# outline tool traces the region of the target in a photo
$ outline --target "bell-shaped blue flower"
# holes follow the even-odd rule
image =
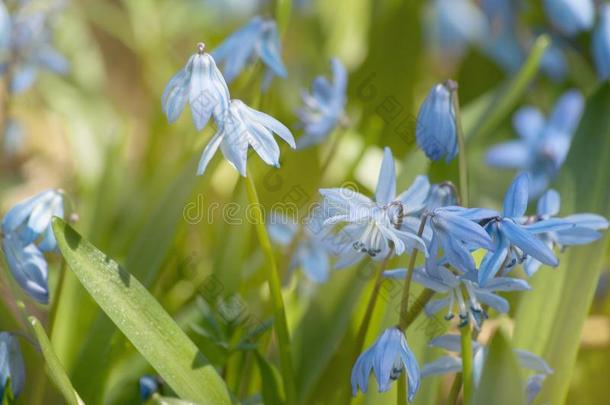
[[[320,192],[324,198],[325,218],[324,224],[332,229],[339,223],[345,224],[339,231],[341,258],[337,263],[335,267],[343,267],[353,264],[367,255],[377,260],[383,259],[393,251],[397,256],[416,248],[427,254],[425,243],[413,230],[403,228],[405,218],[408,214],[408,210],[416,211],[421,209],[427,192],[419,193],[414,189],[410,189],[396,197],[396,180],[393,156],[389,148],[385,148],[384,155],[379,175],[376,192],[375,201],[354,190],[345,188],[327,189],[321,189]],[[411,201],[419,201],[419,203],[411,204]]]
[[[572,90],[565,93],[557,102],[550,117],[546,120],[541,112],[533,107],[525,107],[519,110],[513,118],[513,126],[521,139],[507,142],[494,146],[487,152],[486,161],[490,166],[502,168],[515,168],[529,173],[532,182],[530,189],[531,196],[538,196],[547,188],[549,183],[557,174],[564,162],[569,151],[573,135],[580,120],[584,107],[584,98],[578,91]]]
[[[162,97],[162,108],[170,124],[178,119],[188,102],[190,106],[193,122],[198,131],[203,129],[213,115],[217,123],[225,114],[229,106],[230,95],[224,79],[217,67],[213,57],[205,51],[205,45],[200,43],[196,54],[190,57],[185,67],[172,77],[166,87]]]
[[[417,360],[408,346],[404,333],[395,326],[384,331],[374,344],[359,356],[352,370],[351,381],[353,395],[356,396],[359,388],[365,394],[368,389],[368,379],[372,370],[377,381],[379,392],[385,392],[389,390],[392,382],[398,379],[405,370],[407,374],[408,396],[409,402],[413,401],[420,384],[420,372]]]
[[[62,193],[52,189],[41,193],[15,206],[7,212],[3,219],[2,224],[3,237],[2,246],[9,268],[15,279],[28,295],[37,301],[44,304],[48,303],[48,267],[43,253],[56,250],[57,244],[51,226],[51,220],[53,216],[64,217],[64,202]]]
[[[252,147],[266,164],[279,167],[280,149],[273,136],[273,132],[288,143],[291,147],[295,149],[295,141],[289,129],[273,117],[249,107],[240,100],[231,100],[224,114],[217,122],[218,129],[204,150],[199,163],[197,174],[202,175],[211,159],[220,147],[224,156],[236,169],[242,176],[246,176],[248,149]]]
[[[418,146],[423,150],[428,158],[435,161],[444,158],[447,163],[454,159],[458,153],[458,140],[457,125],[454,104],[454,94],[457,90],[457,83],[448,81],[442,84],[438,84],[433,87],[420,108],[417,119],[416,130],[416,138]]]
[[[18,340],[11,334],[7,332],[0,332],[0,399],[4,398],[5,393],[4,391],[8,380],[10,379],[10,390],[14,396],[18,396],[23,390],[25,382],[25,366]]]
[[[331,65],[333,77],[332,82],[322,76],[316,77],[313,84],[311,93],[303,92],[301,97],[303,102],[303,107],[298,110],[299,124],[304,130],[304,135],[298,139],[297,144],[299,149],[323,142],[326,138],[341,122],[344,118],[346,100],[347,78],[347,73],[345,68],[337,58],[332,58]]]
[[[599,20],[593,34],[593,42],[592,47],[595,64],[599,77],[603,80],[607,80],[610,76],[610,4],[605,3],[600,6],[599,13]]]
[[[212,52],[213,57],[223,66],[223,72],[226,80],[229,84],[236,78],[246,65],[257,59],[261,59],[267,68],[267,75],[265,87],[269,84],[269,80],[273,75],[283,77],[287,76],[286,70],[282,61],[280,43],[277,27],[275,21],[257,16],[252,19],[243,27],[231,35]]]
[[[595,13],[593,0],[544,0],[544,8],[547,16],[553,25],[565,35],[572,36],[584,31],[588,30],[593,26]]]
[[[144,402],[148,401],[154,394],[159,392],[160,386],[160,382],[158,378],[150,375],[146,375],[139,378],[139,385],[140,399]]]

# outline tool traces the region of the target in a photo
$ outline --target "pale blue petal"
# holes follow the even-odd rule
[[[508,141],[492,147],[487,151],[486,158],[486,163],[492,167],[516,169],[524,169],[530,166],[533,156],[533,150],[525,142],[518,140],[514,141]]]
[[[601,80],[607,80],[610,76],[610,4],[606,3],[602,3],[599,8],[600,18],[593,34],[593,42],[592,46],[594,59],[597,72]]]
[[[211,55],[205,53],[200,55],[195,55],[192,60],[189,90],[189,100],[193,121],[197,130],[202,130],[205,126],[213,114],[220,120],[224,118],[229,105],[229,92],[225,81],[222,75],[219,71]],[[217,123],[221,128],[225,123],[221,121]]]
[[[237,104],[240,112],[247,119],[258,123],[276,134],[290,145],[290,147],[294,149],[296,147],[294,138],[290,130],[286,126],[276,119],[269,115],[254,109],[246,105],[242,102],[238,100],[235,100],[231,102]]]
[[[430,184],[427,176],[419,175],[408,189],[399,195],[396,199],[404,204],[407,212],[415,212],[423,206],[428,196],[430,189]]]
[[[507,313],[509,309],[509,304],[507,300],[497,295],[482,289],[476,289],[475,294],[476,298],[482,303],[487,305],[492,308],[501,313]]]
[[[457,353],[461,353],[461,336],[457,334],[447,334],[436,337],[429,341],[428,345],[429,347],[442,348],[448,351]]]
[[[444,157],[446,162],[449,162],[455,158],[458,152],[457,133],[457,129],[453,107],[451,90],[444,84],[438,84],[433,87],[420,108],[417,119],[416,130],[416,138],[418,146],[423,150],[428,158],[435,161]]]
[[[504,263],[508,253],[508,242],[501,232],[497,232],[496,235],[495,248],[493,252],[487,252],[482,261],[479,270],[478,284],[481,286],[485,286],[498,272]]]
[[[559,231],[555,233],[555,239],[558,244],[562,246],[581,245],[590,243],[600,239],[603,235],[599,232],[589,228],[575,227],[575,228]]]
[[[545,11],[549,19],[560,31],[566,35],[571,36],[578,34],[579,32],[588,30],[593,26],[595,13],[593,0],[544,0],[544,5]]]
[[[522,227],[532,234],[538,234],[571,229],[576,227],[576,225],[565,219],[553,218],[549,218],[551,219],[542,220],[531,224],[525,225]]]
[[[553,189],[549,189],[546,193],[542,195],[538,201],[537,206],[537,215],[544,215],[553,216],[558,214],[560,209],[560,196],[558,192]]]
[[[538,356],[530,352],[524,350],[518,349],[514,349],[514,353],[515,353],[520,363],[521,367],[540,373],[548,374],[552,374],[554,371],[546,362],[545,360]]]
[[[378,178],[376,193],[376,202],[380,204],[388,204],[393,201],[396,194],[396,177],[394,159],[391,151],[387,146],[384,150],[384,155]]]
[[[166,87],[162,96],[162,109],[166,116],[170,124],[175,122],[181,114],[188,100],[189,92],[189,87],[191,75],[193,56],[189,60],[185,68],[181,69],[177,74],[172,77]]]
[[[303,270],[307,277],[312,281],[316,283],[323,283],[328,280],[329,272],[329,264],[328,257],[323,249],[316,249],[316,247],[308,244],[304,244],[297,250],[296,254]]]
[[[573,223],[580,228],[587,228],[595,230],[603,230],[608,228],[608,222],[606,218],[602,216],[595,214],[583,213],[581,214],[577,214],[569,215],[563,219],[567,221]]]
[[[513,117],[513,126],[518,135],[526,141],[526,143],[521,143],[525,148],[527,144],[530,144],[540,137],[546,124],[544,116],[540,110],[534,107],[528,106],[529,107],[524,107],[518,110]]]
[[[511,184],[504,198],[504,206],[503,210],[504,216],[509,218],[520,217],[524,215],[527,209],[528,199],[528,193],[529,175],[526,173],[520,173]]]
[[[542,388],[542,385],[547,376],[543,374],[537,374],[529,377],[527,381],[526,390],[527,401],[528,405],[532,403]]]
[[[522,227],[509,220],[503,220],[498,226],[500,227],[501,231],[511,242],[522,250],[525,254],[530,255],[543,263],[554,267],[560,264],[558,260],[550,249],[541,241]]]
[[[9,268],[13,276],[18,283],[28,295],[41,304],[47,304],[49,299],[48,282],[48,270],[46,261],[42,253],[33,243],[26,246],[22,245],[19,240],[14,238],[9,235],[5,235],[3,240],[2,245]]]
[[[450,304],[450,299],[451,298],[447,297],[445,298],[433,300],[430,301],[426,304],[424,309],[427,316],[431,316],[437,313],[441,310],[446,307]]]
[[[197,175],[203,175],[210,161],[217,151],[223,139],[222,133],[217,132],[211,139],[204,149],[199,162],[197,171]]]
[[[290,219],[285,216],[281,215],[271,215],[267,223],[267,228],[270,238],[273,242],[283,246],[288,246],[293,240],[297,232],[297,225]]]
[[[14,396],[18,396],[23,390],[25,383],[25,365],[20,346],[16,336],[8,332],[0,332],[0,383],[2,386],[0,389],[0,395],[4,390],[4,384],[10,379],[11,390]]]
[[[441,375],[445,374],[461,372],[462,370],[462,362],[460,358],[453,356],[443,356],[430,363],[424,365],[422,369],[421,374],[422,378],[424,378],[433,375]]]
[[[505,292],[514,291],[524,291],[531,290],[531,287],[527,281],[525,280],[509,277],[495,277],[490,280],[486,283],[485,289],[491,291],[501,291]]]
[[[274,74],[281,77],[285,77],[287,74],[286,69],[282,61],[280,47],[280,42],[276,24],[272,21],[266,21],[267,26],[260,43],[260,54],[261,58],[267,67],[272,70]]]
[[[373,360],[375,353],[374,347],[368,349],[360,355],[352,369],[351,379],[352,391],[352,396],[356,396],[359,388],[365,394],[368,390],[368,382],[370,373],[373,367]]]
[[[408,388],[408,398],[409,402],[412,402],[419,388],[421,380],[421,376],[419,366],[416,358],[413,353],[408,346],[406,340],[403,335],[401,342],[401,349],[400,353],[403,365],[405,368],[407,374]]]

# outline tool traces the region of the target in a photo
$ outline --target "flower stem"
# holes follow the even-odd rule
[[[404,322],[405,326],[405,330],[411,325],[423,310],[427,304],[434,295],[435,291],[425,288],[416,299],[412,306],[408,310]]]
[[[447,402],[447,404],[451,405],[453,404],[457,405],[458,403],[459,394],[461,390],[462,384],[462,373],[457,373],[452,384],[449,394]]]
[[[283,37],[285,33],[291,16],[292,10],[292,0],[276,0],[275,5],[275,16],[277,23],[279,32],[281,37]]]
[[[57,315],[61,294],[63,287],[65,278],[66,268],[66,263],[62,256],[59,272],[59,279],[57,283],[57,287],[53,298],[52,305],[49,312],[48,335],[51,336]]]
[[[405,279],[401,301],[401,307],[399,319],[399,328],[404,331],[408,325],[407,323],[408,315],[408,301],[410,292],[410,288],[414,269],[418,253],[418,249],[414,249],[411,255]],[[425,226],[427,218],[427,214],[423,213],[417,235],[420,237],[422,236]]]
[[[394,250],[392,248],[386,257],[385,257],[378,270],[375,277],[375,283],[369,299],[363,320],[362,320],[358,334],[356,338],[354,349],[355,353],[355,359],[361,353],[366,335],[379,294],[383,279],[383,273],[387,266],[389,260],[392,255]]]
[[[246,177],[246,182],[248,195],[252,208],[258,237],[261,247],[267,258],[267,276],[273,309],[276,335],[278,340],[281,367],[282,371],[285,395],[286,395],[286,404],[291,405],[296,403],[296,392],[290,338],[278,271],[273,251],[267,231],[265,227],[264,220],[255,185],[251,175]]]
[[[403,405],[408,404],[407,393],[407,379],[405,373],[401,373],[398,380],[397,391],[397,405]]]
[[[464,390],[464,404],[468,405],[471,403],[473,391],[473,376],[472,372],[473,362],[473,357],[472,338],[470,325],[468,324],[461,328],[461,346],[462,368],[462,374]]]
[[[464,133],[461,118],[457,83],[451,81],[452,95],[452,102],[455,116],[459,151],[458,162],[459,166],[460,196],[461,204],[465,207],[469,207],[468,176],[468,171],[467,162]]]

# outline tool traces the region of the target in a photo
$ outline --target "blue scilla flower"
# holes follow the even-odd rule
[[[231,100],[223,116],[219,118],[217,124],[219,128],[203,151],[198,168],[198,175],[202,175],[211,159],[219,147],[224,156],[236,169],[242,176],[246,176],[248,149],[252,147],[266,164],[279,167],[280,149],[273,136],[274,132],[294,149],[296,145],[291,132],[287,127],[273,117],[249,107],[240,100]]]
[[[431,90],[420,108],[417,119],[416,132],[416,138],[418,146],[423,150],[428,158],[435,161],[444,158],[447,163],[454,159],[457,155],[458,151],[458,142],[457,125],[454,104],[454,94],[457,90],[457,84],[451,80],[447,82],[435,85]]]
[[[436,54],[444,58],[449,57],[457,58],[461,57],[470,43],[475,42],[484,37],[487,27],[485,16],[479,8],[470,0],[435,0],[427,2],[424,17],[424,34],[428,47]]]
[[[602,233],[598,231],[608,229],[608,221],[603,217],[599,215],[588,213],[580,213],[567,216],[561,219],[574,225],[573,227],[539,234],[538,237],[550,248],[557,247],[562,250],[567,246],[588,244],[602,238]],[[537,205],[537,215],[524,219],[524,224],[532,224],[542,220],[548,220],[558,215],[560,208],[560,194],[556,191],[551,189],[541,196]],[[533,275],[540,267],[542,263],[532,257],[528,257],[524,263],[524,269],[529,276]]]
[[[398,379],[403,371],[407,372],[408,398],[412,402],[420,384],[420,371],[417,360],[408,345],[404,333],[395,326],[384,331],[374,344],[359,356],[352,370],[351,381],[353,395],[356,396],[359,388],[365,394],[368,389],[368,379],[372,370],[377,381],[379,392],[385,392],[389,390],[392,382]]]
[[[429,191],[424,203],[425,205],[425,209],[429,211],[442,207],[450,206],[454,206],[458,204],[458,199],[457,190],[451,182],[444,182],[442,183],[434,184],[430,186]]]
[[[261,59],[267,68],[267,74],[265,88],[269,83],[270,79],[273,75],[283,77],[287,76],[286,70],[282,61],[280,43],[277,27],[275,21],[257,16],[252,19],[243,27],[231,35],[212,52],[213,57],[223,66],[223,72],[226,80],[229,84],[237,77],[247,64],[258,58]]]
[[[5,332],[0,332],[0,399],[4,399],[6,383],[10,378],[10,389],[13,395],[17,396],[22,392],[25,382],[25,367],[19,343],[15,337],[11,333]]]
[[[596,67],[599,77],[603,80],[607,80],[610,76],[610,4],[605,3],[600,6],[599,13],[599,20],[593,34],[593,55]]]
[[[444,266],[434,264],[427,262],[425,268],[414,268],[413,281],[423,286],[442,295],[442,297],[428,302],[425,307],[425,311],[428,316],[432,316],[444,308],[447,308],[446,320],[452,320],[457,313],[460,327],[472,324],[476,329],[480,329],[484,320],[487,319],[487,315],[481,304],[487,305],[501,313],[507,313],[509,309],[509,304],[507,300],[496,294],[496,292],[525,291],[531,288],[526,281],[514,278],[504,277],[497,277],[493,279],[484,287],[480,287],[476,281],[469,280],[466,276],[457,275]],[[384,272],[384,277],[392,279],[405,279],[406,269],[397,269]]]
[[[529,256],[547,265],[556,267],[559,263],[552,250],[536,236],[540,234],[573,228],[575,225],[567,221],[558,219],[542,219],[536,223],[523,225],[529,197],[528,195],[529,177],[527,173],[519,173],[505,194],[503,213],[484,221],[486,229],[494,241],[494,249],[486,254],[480,266],[478,274],[478,285],[485,286],[503,267],[506,272],[515,265],[524,261]]]
[[[159,392],[160,386],[160,380],[156,376],[146,375],[139,378],[139,387],[140,397],[142,401],[148,401],[154,394]]]
[[[532,182],[530,189],[531,196],[538,196],[547,188],[549,183],[557,174],[564,162],[569,151],[573,135],[580,120],[584,106],[584,99],[581,93],[574,89],[563,94],[556,104],[549,118],[545,119],[542,113],[536,107],[525,107],[519,110],[513,118],[513,125],[520,138],[519,140],[504,142],[489,149],[486,156],[486,162],[491,166],[502,168],[512,168],[521,170],[529,173]]]
[[[326,138],[345,118],[345,112],[347,81],[347,72],[344,66],[337,58],[332,58],[331,65],[333,77],[332,82],[322,76],[315,77],[312,87],[311,93],[303,92],[301,97],[303,102],[303,107],[298,110],[299,124],[304,130],[304,135],[298,139],[297,144],[299,149],[323,142]]]
[[[298,243],[291,261],[291,268],[295,268],[300,267],[308,278],[315,283],[322,283],[328,280],[330,270],[329,243],[333,238],[328,232],[327,228],[323,226],[322,210],[318,209],[307,218],[302,230],[300,230],[297,221],[285,215],[274,214],[268,222],[267,226],[270,237],[274,242],[285,247],[290,246],[297,241]]]
[[[509,73],[513,73],[519,70],[526,56],[517,34],[517,24],[518,2],[507,0],[481,0],[481,7],[487,19],[489,28],[485,33],[485,37],[480,40],[482,51]]]
[[[222,75],[218,69],[213,57],[205,51],[205,45],[201,42],[197,47],[197,53],[190,57],[185,67],[171,78],[164,91],[162,98],[162,108],[170,124],[178,119],[187,103],[189,103],[194,124],[197,130],[202,130],[212,116],[217,121],[223,117],[229,106],[230,98],[228,88]]]
[[[593,0],[544,0],[544,8],[548,18],[554,26],[564,34],[568,36],[572,36],[584,31],[588,30],[593,26],[595,13]]]
[[[342,257],[335,266],[340,267],[352,264],[367,255],[377,260],[383,259],[392,251],[397,255],[417,249],[422,251],[427,255],[425,242],[409,229],[403,229],[404,218],[407,210],[420,210],[427,193],[418,193],[415,189],[410,189],[396,197],[396,181],[394,161],[390,149],[385,147],[384,156],[379,175],[375,197],[375,201],[354,190],[345,188],[325,189],[319,190],[324,199],[324,208],[325,225],[333,229],[337,223],[344,224],[340,233],[343,237],[338,243],[342,246]]]
[[[528,397],[529,403],[540,390],[542,382],[546,376],[551,374],[555,371],[543,359],[527,351],[519,349],[514,349],[513,351],[521,367],[537,374],[535,374],[528,378],[524,394]],[[423,366],[421,374],[423,378],[430,376],[462,372],[462,359],[457,356],[444,355],[434,361]],[[488,349],[477,342],[473,340],[473,379],[476,387],[480,384],[483,368],[488,351]],[[429,343],[429,347],[441,348],[454,353],[461,353],[461,336],[456,334],[447,334],[432,339]]]
[[[28,295],[37,301],[44,304],[48,303],[49,294],[48,287],[48,267],[43,253],[57,250],[57,244],[51,226],[51,220],[53,216],[64,217],[64,197],[60,191],[52,189],[40,193],[18,204],[9,210],[2,220],[2,226],[3,238],[2,245],[9,268],[16,280]]]

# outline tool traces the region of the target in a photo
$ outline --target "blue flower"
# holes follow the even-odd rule
[[[507,300],[494,293],[496,292],[523,291],[530,290],[530,286],[526,281],[514,278],[504,277],[497,277],[489,281],[485,287],[481,287],[474,281],[469,280],[466,276],[458,276],[445,267],[428,262],[424,268],[414,268],[413,281],[418,283],[427,288],[443,295],[440,299],[430,301],[425,307],[425,311],[428,316],[432,316],[442,309],[447,308],[446,320],[454,319],[456,312],[459,318],[459,326],[463,327],[471,323],[476,329],[480,329],[484,320],[487,319],[487,315],[481,304],[485,304],[501,313],[507,313],[509,309],[509,304]],[[394,279],[405,279],[406,269],[397,269],[384,272],[384,277]]]
[[[2,246],[9,267],[16,280],[26,293],[39,302],[44,304],[48,303],[49,292],[48,287],[48,267],[43,252],[55,251],[57,246],[55,238],[50,224],[53,216],[64,217],[64,207],[63,194],[56,190],[47,190],[15,206],[7,212],[2,222],[3,239]]]
[[[139,380],[139,385],[140,397],[142,401],[148,401],[154,394],[159,392],[160,382],[158,378],[154,376],[148,375],[144,375]]]
[[[0,399],[4,399],[5,392],[4,391],[8,380],[10,379],[10,389],[13,395],[17,396],[22,392],[25,382],[25,367],[19,343],[15,337],[11,333],[5,332],[0,332]]]
[[[395,326],[384,331],[374,344],[359,356],[352,370],[351,381],[353,395],[356,396],[359,388],[365,394],[368,389],[368,380],[372,369],[377,381],[379,392],[387,392],[390,388],[391,382],[397,380],[405,369],[407,374],[408,396],[409,402],[413,400],[420,384],[420,372],[417,360],[408,346],[404,333]]]
[[[187,103],[189,103],[194,124],[198,131],[203,129],[212,116],[218,122],[224,115],[229,106],[229,92],[223,76],[217,68],[213,57],[204,51],[205,45],[201,42],[198,46],[198,52],[190,57],[185,67],[171,78],[164,91],[162,98],[162,108],[170,124],[178,119]]]
[[[306,220],[302,230],[299,230],[299,225],[295,220],[283,215],[274,215],[270,220],[267,225],[270,238],[277,244],[287,247],[296,242],[294,238],[299,238],[297,247],[291,260],[291,268],[295,268],[300,267],[311,281],[318,283],[322,283],[328,280],[330,267],[328,243],[332,238],[323,224],[321,209],[318,209]]]
[[[550,249],[557,247],[562,250],[567,246],[587,244],[600,239],[603,235],[598,231],[608,229],[608,221],[603,217],[599,215],[587,213],[575,214],[562,218],[562,220],[575,225],[567,229],[560,229],[539,234],[538,236]],[[533,226],[538,222],[542,220],[549,220],[557,215],[560,209],[560,194],[556,191],[551,189],[541,196],[538,202],[536,216],[525,219],[524,224]],[[528,257],[524,263],[524,269],[529,276],[532,276],[540,267],[542,263],[532,257]]]
[[[428,47],[432,49],[433,53],[443,58],[449,57],[458,58],[462,56],[469,44],[484,38],[487,30],[487,22],[483,13],[471,0],[434,0],[427,3],[424,18],[424,32]]]
[[[447,163],[454,159],[457,155],[458,151],[457,125],[453,101],[455,91],[457,91],[457,83],[448,80],[446,83],[438,84],[433,87],[420,108],[417,119],[416,132],[416,138],[418,146],[423,150],[428,158],[435,161],[443,157]]]
[[[535,196],[542,193],[563,165],[569,151],[573,135],[578,124],[584,107],[584,98],[578,91],[572,90],[565,93],[557,102],[550,117],[546,120],[541,112],[533,107],[525,107],[519,110],[513,118],[513,126],[521,139],[507,142],[492,147],[487,153],[486,160],[489,165],[501,168],[515,168],[528,172],[532,178],[531,194]]]
[[[231,100],[223,116],[218,118],[218,129],[204,150],[199,163],[197,174],[202,175],[211,159],[220,146],[220,148],[224,156],[244,178],[246,174],[248,148],[252,147],[266,164],[279,167],[280,149],[272,134],[277,134],[293,148],[295,148],[295,141],[289,129],[273,117],[249,107],[239,100]]]
[[[390,148],[385,148],[383,161],[381,167],[377,185],[375,201],[351,189],[321,189],[320,192],[324,198],[325,210],[324,214],[326,226],[334,227],[338,223],[346,224],[341,229],[340,233],[342,240],[337,243],[343,244],[342,257],[335,266],[342,267],[355,263],[366,255],[378,260],[385,258],[392,250],[397,255],[417,249],[427,253],[424,241],[415,234],[412,230],[403,228],[405,216],[409,215],[409,210],[415,211],[420,210],[427,193],[417,193],[415,189],[410,189],[396,197],[395,172],[394,162]]]
[[[521,367],[537,373],[528,379],[525,391],[529,399],[532,399],[539,390],[545,376],[553,373],[554,371],[543,359],[530,352],[519,349],[514,349],[513,351]],[[422,369],[421,376],[425,378],[429,376],[461,372],[462,370],[462,360],[460,357],[445,355],[430,363],[424,365]],[[488,349],[475,341],[473,343],[473,378],[476,387],[480,384],[483,369]],[[461,353],[461,336],[456,334],[447,334],[432,339],[429,343],[429,347],[442,348],[450,352]]]
[[[346,100],[347,78],[347,73],[345,68],[337,58],[333,58],[331,62],[333,77],[332,83],[323,76],[316,77],[313,84],[311,93],[302,92],[303,107],[297,111],[300,123],[304,130],[304,135],[298,139],[297,146],[301,149],[312,145],[321,143],[341,122],[344,118]]]
[[[485,286],[503,267],[506,272],[515,265],[522,262],[529,256],[547,265],[555,267],[560,263],[550,248],[537,237],[538,234],[573,228],[573,224],[567,221],[555,219],[544,219],[530,225],[523,225],[524,218],[528,203],[528,192],[529,176],[525,173],[520,173],[515,179],[509,188],[504,199],[503,216],[491,217],[485,221],[485,226],[494,241],[495,246],[493,252],[488,252],[481,263],[478,275],[478,285]]]
[[[568,36],[574,36],[580,32],[588,30],[593,26],[594,20],[594,5],[593,0],[544,0],[544,6],[547,16],[553,25],[563,33]]]
[[[610,4],[605,3],[600,6],[600,15],[598,24],[593,33],[593,54],[596,67],[598,74],[601,79],[606,80],[610,77]]]
[[[456,187],[450,182],[439,183],[431,185],[424,204],[426,210],[431,211],[437,208],[449,206],[454,206],[458,204],[458,197]]]
[[[230,36],[212,52],[213,57],[224,67],[223,72],[227,82],[230,83],[235,79],[244,68],[246,64],[251,62],[259,57],[267,67],[267,75],[265,87],[266,89],[272,75],[283,77],[287,75],[281,56],[280,42],[276,24],[273,20],[261,18],[257,16],[252,19],[243,27]]]

